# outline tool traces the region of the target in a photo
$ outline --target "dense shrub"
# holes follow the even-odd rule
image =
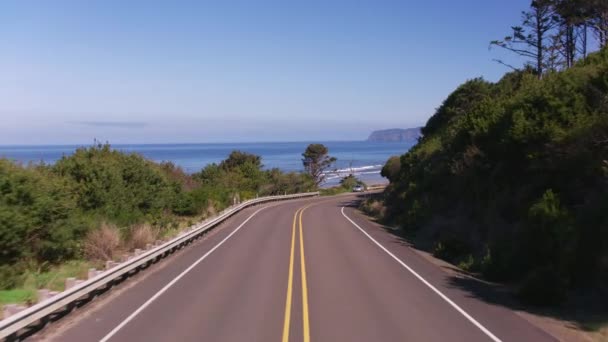
[[[602,50],[563,72],[546,75],[542,80],[526,71],[508,73],[496,84],[477,79],[466,82],[447,98],[423,129],[424,135],[416,146],[400,158],[397,166],[395,158],[389,161],[383,171],[390,179],[385,202],[389,219],[398,223],[404,231],[428,229],[431,218],[448,222],[445,230],[467,245],[484,275],[491,279],[523,282],[522,297],[530,300],[541,286],[562,286],[539,302],[550,302],[562,298],[566,289],[577,285],[594,283],[606,286],[608,279],[602,276],[607,270],[604,260],[608,253],[608,169],[608,50]],[[441,232],[435,235],[440,254],[449,253]],[[456,226],[468,221],[466,227]]]
[[[43,259],[53,262],[76,255],[78,247],[75,241],[84,234],[86,228],[78,217],[74,217],[71,213],[78,212],[75,197],[66,186],[66,182],[52,173],[46,166],[24,168],[5,160],[0,160],[0,265],[13,264],[28,258]]]
[[[181,188],[179,184],[170,180],[159,165],[145,159],[140,155],[133,153],[128,154],[111,149],[109,145],[101,145],[88,148],[79,149],[72,155],[61,159],[52,168],[54,173],[66,179],[72,191],[76,194],[76,198],[79,208],[105,217],[120,224],[132,224],[153,216],[161,214],[164,210],[172,208]]]
[[[197,200],[193,192],[180,192],[176,197],[173,204],[172,209],[173,213],[177,215],[184,216],[192,216],[198,214],[201,208],[201,201],[197,201]]]
[[[0,290],[19,286],[28,269],[51,266],[84,257],[93,260],[113,259],[118,251],[144,247],[166,232],[177,228],[181,220],[191,221],[212,215],[237,201],[261,196],[315,190],[315,184],[309,176],[298,173],[284,173],[277,169],[264,170],[259,156],[236,151],[218,165],[213,164],[194,175],[189,175],[171,163],[154,163],[135,153],[126,153],[113,149],[108,145],[98,144],[90,147],[77,149],[71,156],[65,156],[53,165],[35,165],[23,166],[0,158]]]

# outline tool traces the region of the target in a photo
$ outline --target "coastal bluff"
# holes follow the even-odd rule
[[[369,142],[405,142],[416,141],[421,135],[421,127],[416,128],[400,129],[389,129],[373,131],[370,135],[367,140]]]

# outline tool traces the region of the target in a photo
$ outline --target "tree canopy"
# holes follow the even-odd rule
[[[491,46],[496,46],[518,54],[526,59],[526,64],[532,67],[539,78],[548,72],[561,70],[573,67],[577,59],[587,57],[593,38],[600,49],[607,45],[608,23],[608,3],[604,0],[532,0],[528,11],[523,11],[521,24],[512,26],[512,33],[500,40],[491,41]]]
[[[608,49],[603,49],[562,72],[549,73],[540,81],[534,71],[516,71],[508,74],[495,84],[477,78],[467,82],[451,93],[423,128],[424,135],[418,144],[400,158],[398,167],[393,157],[382,170],[391,180],[386,192],[387,218],[394,224],[399,225],[404,233],[430,237],[435,254],[455,263],[464,262],[490,279],[515,281],[521,284],[521,297],[537,303],[550,303],[564,299],[569,289],[585,284],[608,284],[608,270],[603,262],[608,256],[608,141]]]
[[[310,144],[302,154],[302,162],[306,172],[307,172],[314,181],[317,186],[323,183],[326,177],[325,171],[331,168],[337,159],[328,155],[329,152],[327,147],[322,144]]]

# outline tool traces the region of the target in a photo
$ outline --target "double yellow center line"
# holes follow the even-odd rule
[[[304,249],[302,226],[302,214],[308,207],[307,205],[306,207],[300,208],[295,212],[293,220],[290,256],[287,294],[285,310],[284,324],[283,329],[282,342],[288,342],[289,338],[291,311],[293,292],[294,257],[295,251],[296,225],[299,222],[299,235],[300,257],[301,262],[300,266],[301,272],[302,296],[303,324],[303,336],[304,342],[310,342],[309,312],[308,307],[308,296]]]

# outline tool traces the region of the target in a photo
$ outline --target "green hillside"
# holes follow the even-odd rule
[[[496,84],[480,79],[469,80],[451,93],[422,130],[424,137],[411,151],[397,159],[389,160],[382,173],[390,179],[385,202],[387,219],[400,226],[403,233],[429,242],[438,256],[481,272],[489,279],[518,282],[521,297],[537,303],[550,303],[564,299],[569,289],[585,286],[605,287],[608,282],[608,50],[604,49],[579,62],[571,68],[560,72],[551,72],[540,78],[531,70],[508,73]]]

